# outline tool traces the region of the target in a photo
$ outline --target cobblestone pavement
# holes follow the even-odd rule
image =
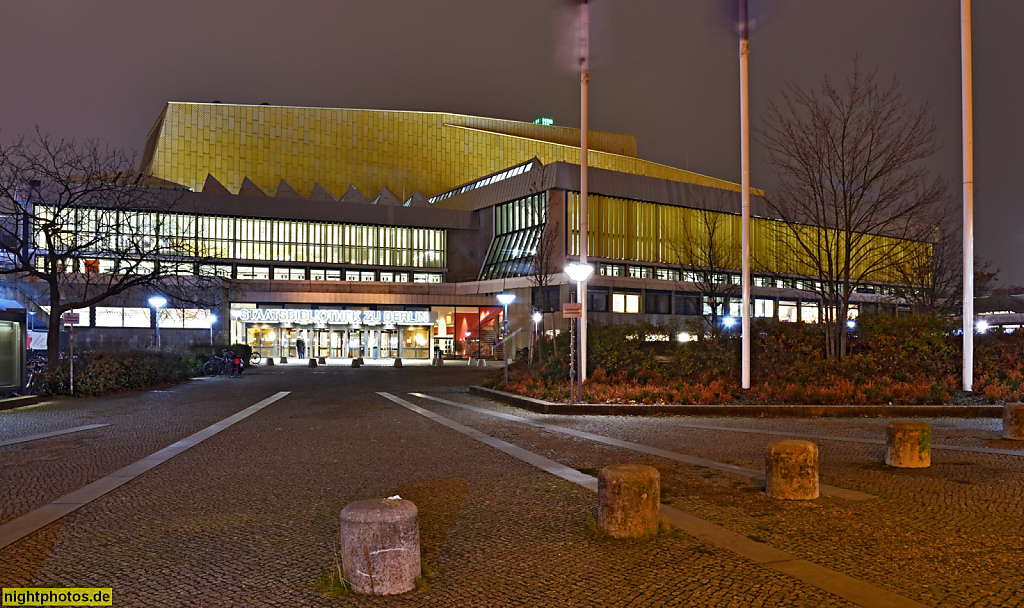
[[[818,438],[822,482],[879,496],[863,503],[826,497],[808,503],[772,501],[745,478],[571,437],[431,401],[419,400],[420,404],[447,417],[571,467],[594,470],[617,462],[645,462],[656,466],[662,474],[663,502],[685,511],[818,563],[931,606],[1024,606],[1024,553],[1022,539],[1024,457],[934,449],[930,469],[896,470],[883,465],[884,446]],[[777,435],[701,429],[700,425],[790,433],[794,439],[806,435],[884,439],[886,420],[828,419],[819,420],[656,418],[544,415],[513,408],[470,395],[432,393],[447,399],[530,419],[741,466],[763,470],[765,445]],[[999,439],[1000,421],[983,419],[931,420],[934,443],[1021,450],[1021,443]]]
[[[855,503],[825,497],[811,504],[775,503],[738,478],[542,431],[406,395],[416,391],[717,460],[758,468],[766,436],[686,428],[669,419],[571,418],[535,415],[467,395],[463,387],[480,379],[479,371],[463,367],[413,368],[254,368],[238,379],[220,378],[190,382],[169,389],[94,399],[64,399],[0,414],[0,440],[93,423],[110,423],[101,429],[0,447],[0,517],[7,521],[99,478],[282,390],[292,394],[56,522],[0,550],[1,586],[112,586],[118,606],[847,606],[851,603],[682,534],[668,533],[648,541],[610,541],[587,533],[596,499],[593,493],[543,472],[383,399],[374,391],[389,391],[448,417],[577,469],[618,462],[651,461],[662,471],[668,504],[931,606],[1014,605],[1021,600],[1020,458],[936,451],[933,469],[908,473],[879,468],[880,446],[822,441],[823,482],[879,495],[877,500]],[[313,586],[333,563],[340,510],[350,501],[397,493],[420,505],[423,556],[433,572],[425,589],[393,598],[328,597]],[[878,421],[821,422],[729,420],[737,426],[868,437]],[[936,441],[949,442],[943,433],[959,434],[962,441],[992,442],[992,425],[973,420],[935,429]]]

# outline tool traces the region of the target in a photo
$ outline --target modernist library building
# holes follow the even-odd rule
[[[499,330],[505,318],[495,295],[504,291],[517,296],[509,308],[509,349],[528,346],[540,311],[546,333],[566,328],[559,309],[576,290],[561,268],[578,257],[579,203],[579,130],[560,126],[441,113],[171,102],[162,110],[146,141],[140,170],[187,198],[183,217],[166,217],[152,226],[173,226],[203,257],[192,271],[221,278],[228,296],[214,311],[196,311],[173,302],[155,318],[142,299],[85,310],[75,337],[112,328],[149,328],[157,322],[165,338],[200,341],[209,326],[203,315],[216,312],[222,339],[247,343],[267,357],[296,356],[300,338],[307,357],[429,359],[438,351],[448,357],[501,356]],[[709,304],[701,298],[691,262],[676,244],[684,227],[712,215],[721,223],[720,239],[739,247],[739,185],[640,159],[635,136],[592,131],[589,136],[589,262],[596,268],[587,293],[590,319],[608,323],[647,321],[657,324],[699,316]],[[755,192],[752,239],[761,271],[753,273],[753,315],[792,321],[817,321],[820,307],[803,276],[785,272],[791,267],[772,241],[771,222]],[[856,296],[856,309],[875,308],[886,298],[888,286],[882,281]],[[546,247],[553,263],[547,288],[536,288],[537,250]],[[83,260],[91,272],[116,272],[116,260]],[[725,313],[739,314],[738,291],[720,302]],[[740,270],[725,268],[716,280],[737,285]]]

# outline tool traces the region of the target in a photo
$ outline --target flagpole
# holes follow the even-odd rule
[[[741,186],[742,208],[741,213],[742,269],[741,286],[742,290],[741,305],[742,309],[741,356],[741,387],[745,390],[750,388],[750,262],[750,180],[749,135],[748,70],[748,58],[749,54],[747,0],[740,0],[740,46],[739,50],[740,68],[741,159]]]

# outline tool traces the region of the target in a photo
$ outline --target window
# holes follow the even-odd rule
[[[274,267],[274,280],[306,280],[306,272],[304,268],[300,268]]]
[[[800,307],[800,320],[806,323],[819,323],[819,310],[817,302],[801,302]]]
[[[798,309],[797,302],[793,301],[780,300],[778,304],[779,314],[779,320],[785,322],[796,322],[798,319]]]
[[[360,281],[360,275],[359,271],[347,270],[345,272],[345,281],[356,281],[356,282]]]
[[[752,279],[753,286],[760,287],[773,287],[773,281],[771,277],[758,276],[754,276]]]
[[[612,312],[619,313],[635,314],[639,313],[640,307],[640,294],[618,293],[612,294]]]
[[[644,312],[648,314],[670,314],[670,293],[666,292],[647,291],[644,296]]]
[[[658,268],[656,272],[656,278],[660,280],[671,280],[678,281],[680,277],[679,269],[674,269]]]
[[[418,283],[442,283],[441,276],[440,274],[432,273],[413,273],[413,282]]]
[[[633,278],[654,278],[654,269],[650,267],[638,266],[629,266],[629,276]]]
[[[372,282],[376,280],[376,273],[373,271],[360,271],[360,281],[365,282]]]
[[[611,276],[616,277],[621,276],[625,276],[626,272],[626,268],[625,265],[601,263],[599,268],[601,276]]]
[[[310,274],[310,281],[342,281],[342,270],[320,269],[311,269]]]
[[[394,273],[390,272],[380,271],[379,278],[380,282],[394,282]]]
[[[701,297],[697,294],[675,293],[675,314],[682,315],[697,316],[701,314]]]
[[[232,274],[232,269],[231,265],[218,264],[214,265],[210,264],[199,265],[199,274],[203,276],[213,276],[231,278]]]
[[[237,278],[241,280],[269,280],[270,276],[270,271],[269,267],[249,266],[237,266]]]
[[[757,317],[769,318],[774,317],[774,300],[762,298],[754,298],[754,316]]]
[[[210,311],[203,309],[180,309],[169,308],[161,310],[159,322],[161,328],[207,329],[210,327]]]
[[[588,311],[595,312],[608,312],[608,294],[607,290],[601,289],[588,289],[587,296],[587,305]]]
[[[484,266],[480,276],[482,280],[523,276],[529,274],[546,225],[546,194],[538,194],[495,206],[494,211],[494,239],[488,252]]]

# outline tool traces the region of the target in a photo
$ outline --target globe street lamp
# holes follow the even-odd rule
[[[161,348],[160,329],[160,309],[166,306],[167,302],[166,298],[159,296],[154,296],[149,298],[148,302],[151,307],[155,309],[156,313],[155,325],[156,331],[156,346],[159,350]]]
[[[577,284],[577,296],[581,303],[581,310],[580,324],[582,328],[585,321],[585,304],[582,303],[585,299],[585,294],[583,290],[583,285],[593,272],[593,267],[584,263],[573,263],[566,266],[565,271],[569,278]],[[575,378],[577,382],[578,391],[581,391],[582,385],[586,378],[586,341],[584,332],[582,329],[579,335],[578,356],[579,363],[578,368],[578,373]],[[570,400],[572,391],[570,385]]]
[[[217,320],[217,316],[211,313],[208,318],[209,320],[210,344],[212,348],[213,345],[213,326]]]
[[[539,311],[535,311],[532,315],[532,319],[534,323],[534,339],[531,345],[530,358],[530,364],[532,364],[534,357],[534,352],[540,343],[539,329],[539,325],[543,319],[543,314]]]
[[[501,293],[497,294],[498,301],[503,305],[502,343],[502,348],[504,363],[504,381],[508,383],[508,357],[507,348],[508,326],[508,305],[512,303],[516,298],[515,294],[509,293]]]

